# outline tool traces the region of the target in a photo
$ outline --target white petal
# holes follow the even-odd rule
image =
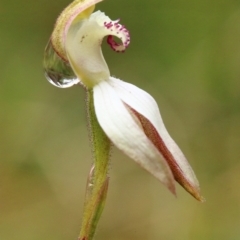
[[[139,88],[129,83],[124,82],[118,79],[111,77],[110,79],[110,83],[123,101],[132,108],[139,113],[145,117],[154,127],[173,156],[177,164],[182,172],[184,176],[194,187],[198,188],[199,184],[197,179],[191,167],[182,152],[167,131],[162,120],[157,104],[151,95]]]
[[[84,20],[79,22],[73,23],[69,29],[67,35],[65,47],[69,62],[75,73],[78,77],[86,86],[90,88],[99,82],[108,79],[110,74],[108,67],[106,63],[102,54],[101,47],[101,42],[103,37],[105,36],[104,33],[95,21]]]
[[[158,179],[162,182],[174,193],[175,193],[174,179],[173,178],[172,173],[167,163],[163,158],[158,150],[146,136],[141,127],[137,123],[132,115],[124,104],[120,99],[112,86],[110,86],[108,82],[102,82],[97,85],[93,88],[94,94],[94,104],[97,118],[101,127],[114,144],[127,155],[138,163],[152,174]]]
[[[75,73],[78,77],[86,86],[90,88],[102,81],[109,79],[110,75],[109,70],[102,53],[101,46],[102,41],[105,36],[111,35],[108,38],[108,42],[113,49],[117,51],[124,51],[130,42],[129,34],[125,27],[124,27],[118,23],[119,20],[113,21],[103,13],[99,11],[92,13],[89,18],[83,20],[75,21],[71,25],[67,33],[65,48],[67,55],[69,61]],[[122,42],[122,44],[119,44],[114,41],[112,35],[118,37]]]

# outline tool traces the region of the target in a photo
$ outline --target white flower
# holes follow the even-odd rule
[[[113,144],[154,176],[164,184],[175,194],[175,183],[174,178],[178,182],[190,193],[198,200],[202,200],[199,189],[199,184],[191,167],[179,148],[170,136],[167,131],[162,120],[158,107],[154,99],[146,92],[131,84],[110,76],[110,72],[102,54],[101,45],[103,38],[108,35],[107,41],[115,51],[124,51],[130,42],[130,38],[128,30],[118,22],[119,20],[113,21],[103,13],[99,11],[95,12],[90,15],[91,12],[89,7],[99,1],[94,1],[86,0],[87,6],[74,11],[69,16],[66,21],[60,20],[58,25],[62,24],[52,36],[52,44],[59,56],[66,61],[70,65],[78,79],[87,89],[93,89],[94,104],[95,112],[99,123],[101,127]],[[113,36],[117,37],[121,40],[121,44],[115,42]]]

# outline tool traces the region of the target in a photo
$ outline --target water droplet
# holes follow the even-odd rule
[[[65,61],[61,58],[59,56],[55,51],[50,40],[49,40],[44,53],[44,60],[43,64],[45,72],[45,75],[48,81],[53,85],[60,88],[67,88],[79,83],[80,82],[78,78],[77,78],[68,62]]]

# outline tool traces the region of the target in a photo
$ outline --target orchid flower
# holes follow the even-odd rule
[[[198,200],[202,201],[203,199],[200,194],[199,185],[198,181],[191,167],[180,149],[171,137],[165,127],[156,102],[151,95],[139,88],[131,84],[111,76],[109,69],[102,53],[101,46],[103,38],[107,36],[107,41],[111,48],[117,52],[124,52],[130,43],[130,38],[129,31],[117,20],[113,21],[101,11],[93,12],[95,4],[102,0],[76,0],[65,9],[58,19],[48,45],[46,49],[44,65],[48,80],[53,84],[59,87],[69,87],[75,84],[81,84],[88,93],[88,112],[95,158],[95,169],[91,173],[91,177],[99,171],[104,171],[104,175],[98,188],[96,195],[100,195],[105,191],[107,183],[106,182],[107,167],[109,158],[110,142],[150,173],[166,186],[171,192],[175,194],[175,180],[192,195]],[[121,43],[115,42],[114,37],[120,38]],[[80,239],[84,239],[87,233],[83,233]],[[95,191],[91,189],[90,198]],[[105,162],[104,167],[100,168],[103,162]]]

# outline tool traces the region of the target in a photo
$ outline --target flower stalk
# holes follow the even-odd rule
[[[109,178],[107,177],[108,171],[109,162],[110,154],[111,142],[103,131],[99,124],[95,114],[93,98],[93,90],[87,90],[87,107],[89,124],[89,128],[93,154],[94,164],[90,172],[89,177],[87,184],[86,195],[85,200],[83,217],[79,240],[92,240],[99,220],[104,207],[107,194]]]

